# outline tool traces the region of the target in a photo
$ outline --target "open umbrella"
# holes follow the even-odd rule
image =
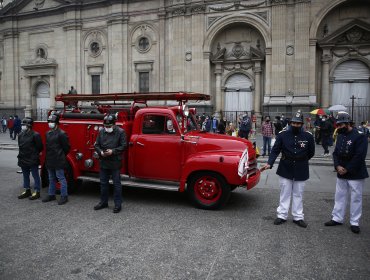
[[[328,108],[329,111],[345,111],[348,109],[344,106],[339,104],[340,105],[334,105]]]
[[[326,109],[319,108],[317,109],[316,109],[310,112],[310,114],[317,115],[329,115],[330,113],[330,111]]]

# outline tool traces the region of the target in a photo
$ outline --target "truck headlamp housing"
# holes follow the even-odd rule
[[[79,152],[78,154],[77,152],[75,156],[76,160],[81,160],[83,158],[83,154]]]
[[[93,160],[92,159],[89,159],[85,160],[85,164],[84,162],[85,168],[91,168],[93,165]]]

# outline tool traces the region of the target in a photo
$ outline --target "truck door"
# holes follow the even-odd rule
[[[180,178],[182,151],[182,145],[180,132],[175,122],[170,115],[161,115],[149,113],[144,115],[141,121],[141,131],[133,141],[133,149],[130,150],[130,156],[132,160],[134,176],[140,178],[156,179],[163,180],[178,181]],[[168,131],[167,121],[173,122],[174,128]]]

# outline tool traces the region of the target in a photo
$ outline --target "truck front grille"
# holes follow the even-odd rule
[[[247,175],[247,179],[257,173],[258,168],[257,167],[257,160],[255,156],[253,158],[249,158],[248,163]]]

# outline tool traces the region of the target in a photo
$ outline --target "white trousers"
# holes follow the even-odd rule
[[[303,194],[305,183],[305,181],[297,181],[291,180],[281,177],[280,176],[279,181],[281,190],[280,195],[280,203],[277,209],[277,217],[286,220],[288,216],[289,209],[290,207],[291,197],[293,194],[292,205],[292,215],[294,220],[304,220],[303,207]]]
[[[332,212],[333,220],[342,224],[344,219],[348,198],[350,191],[350,224],[355,226],[359,226],[359,221],[362,214],[362,193],[365,179],[357,180],[349,180],[337,178],[336,187],[335,199],[335,203],[334,208]]]

